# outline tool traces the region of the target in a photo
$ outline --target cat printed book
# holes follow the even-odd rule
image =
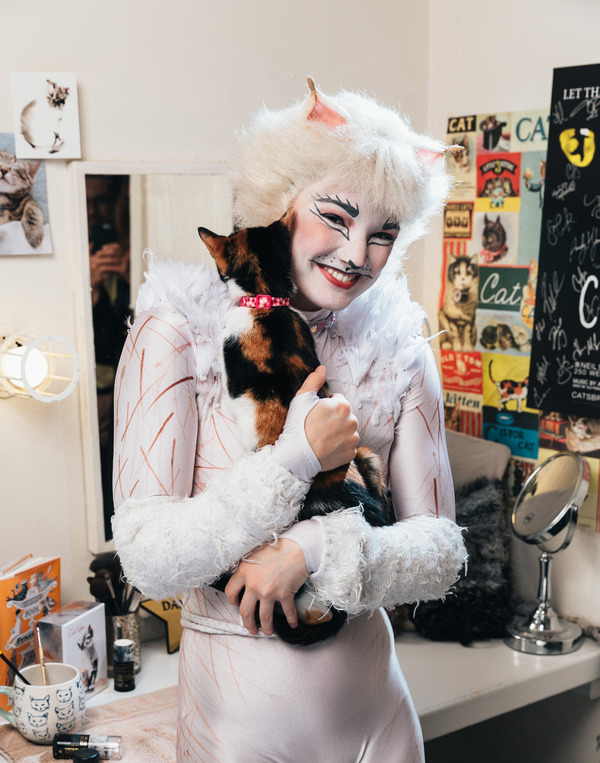
[[[0,568],[0,650],[19,670],[36,662],[34,642],[34,629],[37,622],[60,605],[60,557],[35,558],[30,554],[23,559],[9,563]],[[12,685],[14,681],[13,673],[4,662],[0,662],[0,685]],[[0,695],[0,708],[6,709],[8,705],[6,695]]]
[[[107,646],[105,612],[105,605],[96,601],[75,601],[56,609],[39,621],[38,626],[45,657],[50,662],[63,662],[76,666],[80,672],[87,698],[106,688],[108,683],[107,674]]]

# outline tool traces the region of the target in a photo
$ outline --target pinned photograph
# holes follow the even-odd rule
[[[15,137],[12,133],[0,134],[0,255],[52,254],[52,250],[47,201],[45,162],[39,159],[31,160],[19,159],[15,154]]]
[[[75,73],[48,73],[12,72],[11,83],[16,151],[17,157],[39,159],[72,159],[81,157],[76,79]]]

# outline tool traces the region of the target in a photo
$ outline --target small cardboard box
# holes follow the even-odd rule
[[[39,620],[37,624],[46,662],[62,662],[75,666],[80,671],[87,697],[93,696],[107,686],[107,658],[105,612],[105,604],[96,602],[75,601],[57,609],[45,617]]]

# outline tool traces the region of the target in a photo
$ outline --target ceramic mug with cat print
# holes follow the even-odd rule
[[[83,723],[86,704],[84,687],[78,668],[64,663],[46,663],[47,685],[43,683],[40,665],[33,665],[21,669],[21,674],[31,685],[26,684],[16,675],[14,687],[0,686],[0,693],[6,694],[12,701],[12,712],[0,710],[0,715],[10,722],[26,739],[39,744],[51,744],[55,733],[71,733],[77,731]]]

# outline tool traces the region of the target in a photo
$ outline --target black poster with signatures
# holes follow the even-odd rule
[[[545,185],[528,397],[528,405],[537,409],[600,419],[600,64],[587,66],[554,69]]]

